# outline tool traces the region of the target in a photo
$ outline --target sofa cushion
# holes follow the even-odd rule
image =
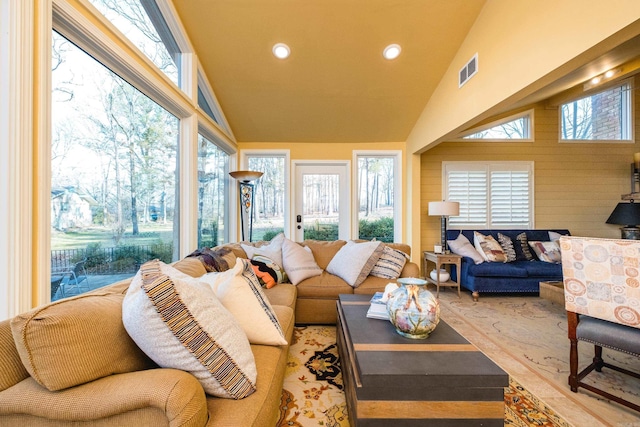
[[[506,262],[506,257],[502,248],[493,236],[483,234],[478,232],[474,232],[474,245],[476,249],[484,259],[485,261],[494,262]]]
[[[447,243],[453,253],[460,255],[464,257],[468,257],[472,259],[476,265],[484,262],[484,258],[482,256],[475,248],[471,243],[467,237],[461,233],[453,240],[448,240]]]
[[[408,255],[401,251],[397,250],[385,245],[383,248],[383,252],[371,271],[370,275],[377,277],[388,279],[395,279],[399,277],[407,261]]]
[[[528,275],[527,270],[516,263],[502,263],[488,262],[486,263],[470,265],[468,269],[468,275],[478,277],[527,277]]]
[[[498,241],[502,248],[506,258],[506,262],[511,262],[516,261],[517,257],[512,239],[508,236],[499,232],[497,235]]]
[[[201,260],[195,257],[188,257],[171,264],[174,268],[192,277],[199,277],[203,275],[208,271]],[[128,287],[127,287],[124,292],[125,294]]]
[[[297,243],[285,238],[282,248],[283,252],[283,261],[285,270],[291,283],[295,285],[308,278],[320,275],[322,270],[315,261],[314,256],[310,248],[304,247]]]
[[[544,262],[551,263],[561,263],[561,257],[560,248],[557,241],[529,241],[529,245],[534,251],[539,260]]]
[[[298,298],[326,298],[337,299],[339,294],[348,294],[353,293],[354,289],[350,286],[342,279],[325,271],[322,271],[321,275],[310,278],[303,281],[297,285],[297,294]]]
[[[110,375],[135,371],[150,368],[153,364],[144,354],[127,334],[122,321],[122,302],[125,295],[112,293],[107,290],[101,292],[97,291],[72,298],[60,300],[14,317],[11,321],[11,329],[17,349],[23,364],[31,376],[42,386],[51,391],[55,391],[85,383]]]
[[[278,306],[286,306],[294,309],[295,307],[297,292],[297,287],[290,283],[283,283],[273,288],[267,289],[262,289],[273,307]],[[284,326],[281,322],[281,326],[284,331]]]
[[[273,309],[268,299],[264,293],[249,261],[244,259],[238,258],[234,267],[230,270],[218,273],[214,272],[206,274],[199,279],[209,285],[225,308],[232,314],[245,333],[250,343],[254,344],[275,345],[287,345],[283,332]]]
[[[316,262],[321,269],[325,270],[335,255],[347,242],[343,240],[328,241],[310,240],[305,240],[303,243],[304,246],[309,247],[313,254]]]
[[[341,278],[351,286],[357,288],[360,284],[369,274],[382,254],[383,248],[383,243],[375,241],[369,242],[357,243],[353,241],[348,241],[337,253],[326,268],[327,272],[335,275]]]
[[[227,398],[242,399],[256,390],[256,365],[247,337],[232,315],[217,298],[209,286],[155,259],[145,263],[132,281],[122,305],[122,316],[126,330],[142,350],[162,367],[180,369],[192,373],[199,381],[208,394]]]
[[[520,266],[526,270],[529,277],[544,277],[542,278],[558,277],[560,281],[562,278],[562,268],[561,264],[551,263],[539,261],[532,262],[520,262]]]

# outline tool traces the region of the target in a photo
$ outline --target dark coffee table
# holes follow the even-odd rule
[[[366,318],[370,295],[340,295],[337,305],[338,316],[337,338],[350,423],[352,427],[423,426],[441,427],[488,426],[504,426],[504,389],[508,384],[508,374],[442,320],[430,337],[424,340],[413,340],[400,336],[389,321]]]

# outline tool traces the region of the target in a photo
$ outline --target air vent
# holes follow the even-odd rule
[[[477,73],[478,67],[478,55],[477,52],[459,72],[459,87],[462,87],[471,77]]]

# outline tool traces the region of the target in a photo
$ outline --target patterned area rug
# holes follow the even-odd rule
[[[308,326],[295,328],[284,383],[278,427],[292,426],[299,427],[315,426],[332,427],[348,427],[349,423],[343,389],[342,377],[336,344],[336,329],[332,326]],[[570,426],[553,411],[514,380],[510,378],[510,385],[505,390],[505,426]]]

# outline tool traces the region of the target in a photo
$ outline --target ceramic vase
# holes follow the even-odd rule
[[[439,272],[440,279],[440,283],[447,282],[450,278],[448,271],[444,269],[440,269],[440,274]],[[432,280],[437,281],[438,276],[438,272],[434,269],[430,272],[430,276]]]
[[[431,292],[426,289],[426,280],[415,278],[402,278],[397,280],[400,286],[392,292],[387,303],[387,310],[391,323],[395,326],[397,333],[405,337],[413,339],[426,339],[429,335],[436,327],[439,321],[440,315],[440,311],[439,302]]]

